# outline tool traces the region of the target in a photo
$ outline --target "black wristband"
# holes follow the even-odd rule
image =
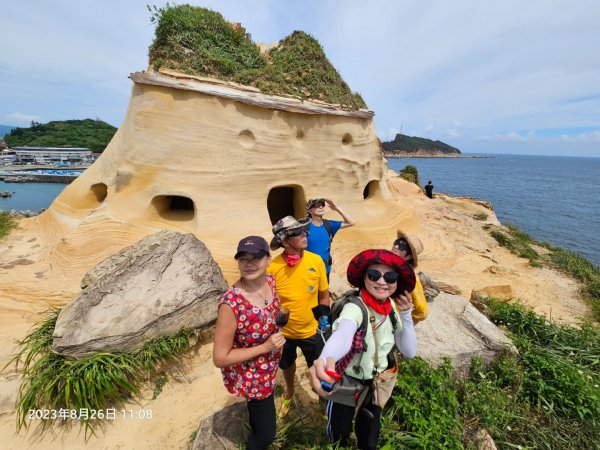
[[[329,316],[329,314],[331,310],[330,306],[326,305],[319,304],[311,309],[316,320],[318,321],[321,316]]]

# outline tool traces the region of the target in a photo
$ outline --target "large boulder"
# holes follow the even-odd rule
[[[210,325],[216,318],[216,307],[218,299],[227,290],[227,283],[206,246],[192,234],[185,234],[169,231],[162,231],[144,239],[108,258],[86,274],[82,282],[82,291],[59,314],[53,337],[53,350],[63,354],[81,356],[93,352],[127,352],[140,348],[147,340],[175,333],[183,328],[198,328]]]
[[[516,348],[503,332],[464,298],[442,292],[435,301],[429,304],[429,314],[426,320],[419,323],[415,328],[418,341],[418,355],[435,364],[439,363],[446,357],[450,359],[455,369],[461,371],[468,368],[474,356],[481,356],[484,362],[488,362],[495,358],[498,353],[505,349],[516,354]]]

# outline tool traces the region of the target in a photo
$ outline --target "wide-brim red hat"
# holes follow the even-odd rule
[[[364,278],[366,270],[372,265],[383,264],[390,267],[400,274],[397,284],[397,288],[393,295],[397,295],[406,291],[411,292],[414,290],[416,282],[416,276],[410,264],[404,259],[390,251],[382,249],[369,249],[363,251],[354,257],[350,262],[347,271],[347,280],[353,286],[359,288],[364,288]]]

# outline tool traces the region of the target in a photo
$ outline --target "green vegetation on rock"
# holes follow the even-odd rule
[[[399,173],[399,177],[403,178],[404,180],[417,184],[419,187],[420,185],[418,169],[415,166],[411,165],[408,165],[401,169]]]
[[[16,222],[15,218],[8,213],[4,211],[0,211],[0,239],[1,239],[8,235],[11,230],[16,226]]]
[[[265,54],[247,37],[245,29],[238,25],[227,22],[219,13],[203,8],[186,5],[173,6],[168,5],[163,8],[151,7],[151,21],[156,24],[155,38],[149,49],[149,63],[155,69],[166,68],[186,74],[210,77],[256,87],[267,95],[286,95],[301,99],[317,100],[338,105],[343,109],[356,110],[367,107],[359,93],[353,93],[327,58],[321,46],[315,38],[301,31],[294,32]]]
[[[590,306],[595,320],[600,321],[600,269],[595,266],[582,256],[559,247],[555,247],[548,243],[536,241],[530,236],[513,225],[508,225],[501,227],[490,226],[486,228],[498,243],[521,257],[528,259],[533,267],[550,267],[572,276],[583,283],[582,294]]]
[[[166,380],[165,376],[161,369],[167,363],[173,361],[190,348],[199,335],[198,331],[183,330],[173,335],[149,341],[139,350],[124,354],[96,353],[84,358],[76,358],[57,354],[52,351],[52,338],[59,310],[54,308],[47,313],[47,318],[39,324],[19,343],[20,350],[5,367],[14,364],[16,368],[21,370],[23,378],[17,401],[17,430],[30,425],[28,415],[30,410],[74,410],[101,411],[97,417],[79,417],[81,425],[85,427],[86,437],[106,418],[106,409],[117,407],[127,400],[140,394],[141,387],[146,383],[154,381],[154,396],[159,395]],[[37,421],[41,433],[49,429],[58,417],[49,417],[50,420]]]
[[[447,155],[460,156],[461,152],[456,148],[442,142],[438,140],[434,141],[429,139],[404,135],[398,133],[393,141],[386,142],[382,142],[382,146],[386,155],[394,155],[399,153],[408,155],[417,153],[417,151],[425,151],[435,153],[441,153]]]
[[[28,146],[51,147],[65,147],[63,148],[76,147],[87,148],[95,152],[102,152],[106,147],[118,129],[100,120],[85,119],[85,120],[52,121],[45,124],[32,122],[30,128],[23,128],[17,127],[4,137],[8,147]]]

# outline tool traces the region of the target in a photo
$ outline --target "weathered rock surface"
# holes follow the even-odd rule
[[[459,288],[453,285],[440,281],[436,281],[436,283],[440,291],[455,295],[461,295],[461,292]]]
[[[502,331],[491,322],[464,298],[441,292],[435,301],[429,304],[429,314],[427,319],[420,323],[415,328],[418,341],[418,355],[436,364],[441,363],[443,357],[448,357],[452,361],[453,367],[459,371],[468,368],[474,356],[481,356],[484,362],[489,362],[500,352],[505,349],[517,353],[516,349],[510,340],[504,335]]]
[[[239,401],[222,409],[216,409],[203,418],[199,426],[193,445],[192,450],[234,450],[239,448],[239,442],[244,441],[248,432],[243,427],[243,422],[248,422],[248,413],[245,401]]]
[[[196,328],[208,325],[216,319],[216,302],[227,288],[227,284],[206,246],[193,235],[167,231],[162,231],[146,238],[103,261],[83,278],[81,293],[60,312],[54,333],[53,350],[60,353],[79,356],[96,351],[127,352],[141,347],[146,340],[174,333],[183,328]]]
[[[501,300],[510,300],[516,297],[515,291],[511,285],[498,285],[494,286],[489,286],[482,288],[478,289],[474,289],[471,294],[471,301],[476,301],[480,302],[483,298],[493,298]]]

